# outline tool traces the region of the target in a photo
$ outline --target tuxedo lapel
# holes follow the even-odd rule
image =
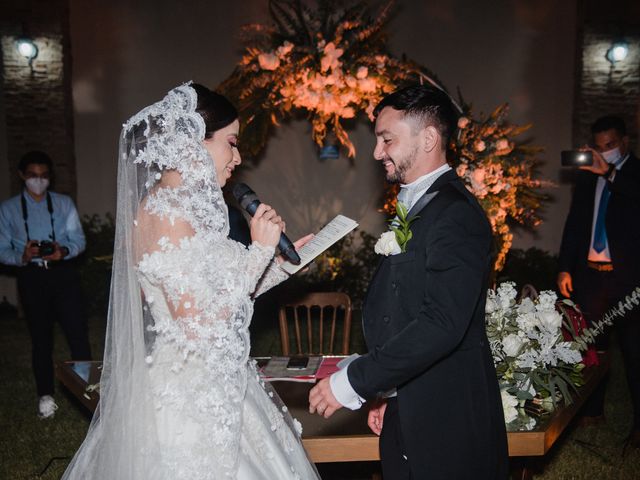
[[[414,216],[424,209],[428,203],[432,201],[438,193],[441,187],[445,184],[458,177],[454,170],[449,170],[437,178],[433,184],[425,193],[414,205],[409,212],[408,217]]]
[[[455,169],[450,169],[438,177],[435,181],[427,191],[427,193],[438,191],[445,184],[452,181],[458,177],[457,173],[456,173]]]
[[[415,204],[411,209],[408,214],[408,219],[420,212],[438,193],[438,190],[433,192],[426,192]]]
[[[414,205],[409,212],[408,215],[410,217],[422,211],[437,195],[442,186],[451,181],[458,178],[456,172],[452,169],[440,175],[433,184]],[[363,304],[366,304],[371,286],[376,281],[382,266],[390,257],[383,257],[380,258],[370,281],[370,286],[366,292]]]

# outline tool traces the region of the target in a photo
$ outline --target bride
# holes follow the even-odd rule
[[[120,143],[116,240],[100,399],[86,438],[62,478],[67,479],[270,479],[319,479],[300,442],[300,424],[293,420],[272,389],[259,378],[254,362],[250,361],[248,324],[253,312],[253,298],[286,278],[273,255],[284,223],[272,208],[262,204],[251,221],[252,244],[248,248],[229,239],[228,213],[220,190],[240,161],[237,146],[239,124],[236,110],[225,98],[197,84],[185,84],[170,91],[163,100],[142,110],[124,124]],[[310,235],[295,243],[298,248],[310,239]]]

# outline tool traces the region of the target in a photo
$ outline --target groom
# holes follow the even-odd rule
[[[371,402],[368,425],[379,436],[384,480],[407,479],[506,479],[508,475],[507,443],[499,389],[484,325],[485,301],[492,260],[492,239],[490,225],[480,205],[446,162],[447,145],[456,125],[456,114],[449,98],[443,91],[427,86],[412,86],[395,92],[384,98],[374,111],[376,142],[374,158],[382,163],[388,181],[401,184],[399,199],[417,219],[411,224],[412,237],[406,245],[406,252],[383,257],[370,284],[363,308],[363,327],[369,351],[329,378],[321,381],[310,391],[310,411],[328,417],[340,408],[359,409],[364,402]]]

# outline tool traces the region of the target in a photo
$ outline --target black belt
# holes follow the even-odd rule
[[[588,261],[587,266],[592,269],[602,272],[610,272],[614,270],[613,264],[610,262],[601,262]]]

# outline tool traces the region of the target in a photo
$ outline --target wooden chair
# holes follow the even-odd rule
[[[318,292],[308,294],[293,301],[287,302],[279,308],[279,320],[283,355],[287,356],[291,355],[290,344],[289,326],[292,325],[295,336],[295,345],[297,350],[294,354],[302,355],[307,354],[336,354],[347,355],[349,351],[349,345],[351,325],[351,300],[347,294],[338,292]],[[337,336],[335,332],[342,330],[340,349],[336,351]],[[303,350],[303,338],[307,340]],[[341,321],[342,328],[338,327]]]

